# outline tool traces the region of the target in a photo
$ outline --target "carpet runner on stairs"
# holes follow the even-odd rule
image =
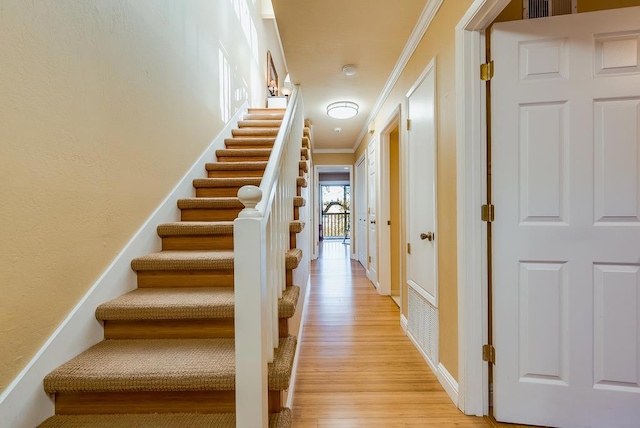
[[[157,227],[158,236],[162,239],[162,251],[138,257],[130,263],[137,275],[138,288],[96,308],[96,318],[104,324],[105,339],[48,374],[44,380],[45,391],[55,396],[56,415],[39,425],[46,428],[71,427],[109,428],[114,427],[234,427],[235,351],[234,344],[233,221],[244,207],[236,197],[238,189],[245,185],[259,185],[285,110],[267,109],[251,109],[226,142],[226,149],[217,151],[218,162],[206,163],[207,177],[194,180],[195,197],[177,200],[177,205],[181,212],[181,221],[162,224]],[[308,170],[309,131],[305,127],[299,167],[298,192],[293,201],[294,220],[289,227],[290,249],[285,255],[287,287],[278,303],[280,342],[268,371],[270,428],[291,428],[291,412],[281,404],[281,392],[289,388],[297,338],[289,334],[287,320],[295,315],[301,289],[294,285],[292,272],[302,260],[302,251],[296,247],[296,235],[303,231],[304,223],[299,220],[299,209],[306,204],[299,190],[307,185],[304,175]]]

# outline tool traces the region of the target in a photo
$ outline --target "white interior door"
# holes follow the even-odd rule
[[[367,270],[369,278],[377,288],[378,287],[377,258],[377,220],[376,215],[377,211],[376,206],[377,197],[376,192],[376,141],[372,140],[368,146],[367,158],[368,162],[368,178],[367,176],[368,188],[368,259]]]
[[[438,237],[436,233],[436,133],[435,110],[435,59],[428,66],[408,94],[408,106],[407,113],[410,123],[408,134],[408,178],[407,243],[411,246],[407,256],[407,284],[426,298],[432,306],[437,308],[436,240]]]
[[[495,216],[493,242],[493,327],[496,362],[494,369],[494,416],[501,421],[568,427],[640,427],[640,8],[624,9],[498,24],[493,29],[491,51],[497,67],[491,85],[492,119],[492,169]]]
[[[366,194],[367,190],[366,179],[366,163],[364,155],[363,158],[356,164],[356,185],[355,194],[357,199],[356,202],[356,212],[357,228],[356,232],[357,236],[356,245],[357,259],[366,270],[367,264],[367,249],[366,245],[367,241],[367,213]]]

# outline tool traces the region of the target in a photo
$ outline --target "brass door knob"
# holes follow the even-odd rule
[[[420,234],[420,238],[423,240],[433,241],[434,239],[434,233],[432,232],[428,232],[426,233],[422,233]]]

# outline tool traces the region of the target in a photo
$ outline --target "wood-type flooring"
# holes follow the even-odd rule
[[[310,292],[300,352],[293,400],[294,428],[324,428],[455,427],[461,428],[484,427],[517,427],[516,425],[498,424],[485,418],[466,416],[456,408],[422,357],[404,333],[399,322],[399,310],[390,297],[379,295],[358,262],[349,259],[349,246],[339,241],[325,241],[318,260],[312,263]]]

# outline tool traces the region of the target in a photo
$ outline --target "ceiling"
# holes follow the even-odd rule
[[[306,118],[312,120],[315,151],[343,151],[352,150],[365,126],[370,115],[428,0],[272,0],[273,7],[292,83],[301,85],[305,108]],[[353,101],[359,105],[358,115],[350,119],[333,119],[326,115],[326,105],[336,101]],[[357,73],[353,76],[343,76],[342,69],[345,64],[356,65]],[[343,128],[340,133],[333,132],[336,127]]]

